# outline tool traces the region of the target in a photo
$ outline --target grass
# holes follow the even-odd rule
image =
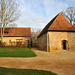
[[[0,75],[58,75],[49,71],[39,70],[26,69],[18,69],[10,68],[6,68],[0,67]]]
[[[31,49],[27,48],[16,48],[4,47],[0,47],[0,57],[35,57],[36,55]]]

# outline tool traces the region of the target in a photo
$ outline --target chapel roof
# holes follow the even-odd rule
[[[58,31],[71,32],[75,32],[75,28],[72,24],[68,22],[66,18],[60,13],[54,17],[45,27],[41,32],[38,37],[39,37],[45,33],[45,32],[50,31]]]

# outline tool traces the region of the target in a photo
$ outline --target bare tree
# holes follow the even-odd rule
[[[63,16],[73,25],[75,24],[75,8],[71,7],[63,11],[62,12]]]
[[[31,42],[31,46],[33,46],[33,47],[37,46],[37,38],[41,31],[41,29],[32,28],[31,37],[32,38]]]
[[[14,24],[10,24],[6,27],[8,27],[12,28],[17,27],[17,24],[13,23]]]
[[[39,34],[40,34],[41,30],[41,29],[32,28],[31,37],[32,37],[32,41],[36,41]]]
[[[18,3],[14,0],[0,0],[0,23],[1,37],[1,42],[3,42],[3,39],[5,27],[10,26],[10,24],[18,19],[20,14],[19,13],[20,9],[19,11],[19,7]]]

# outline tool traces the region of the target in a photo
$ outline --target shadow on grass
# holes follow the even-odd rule
[[[49,71],[39,70],[27,69],[20,69],[10,68],[6,68],[0,67],[0,75],[58,75]]]

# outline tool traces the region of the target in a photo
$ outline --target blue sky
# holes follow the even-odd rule
[[[39,29],[43,29],[50,20],[60,12],[63,10],[67,9],[69,7],[75,7],[75,0],[18,0],[16,1],[20,4],[21,8],[21,12],[22,14],[16,22],[16,23],[18,26],[19,27],[29,27],[37,29],[41,28]]]

